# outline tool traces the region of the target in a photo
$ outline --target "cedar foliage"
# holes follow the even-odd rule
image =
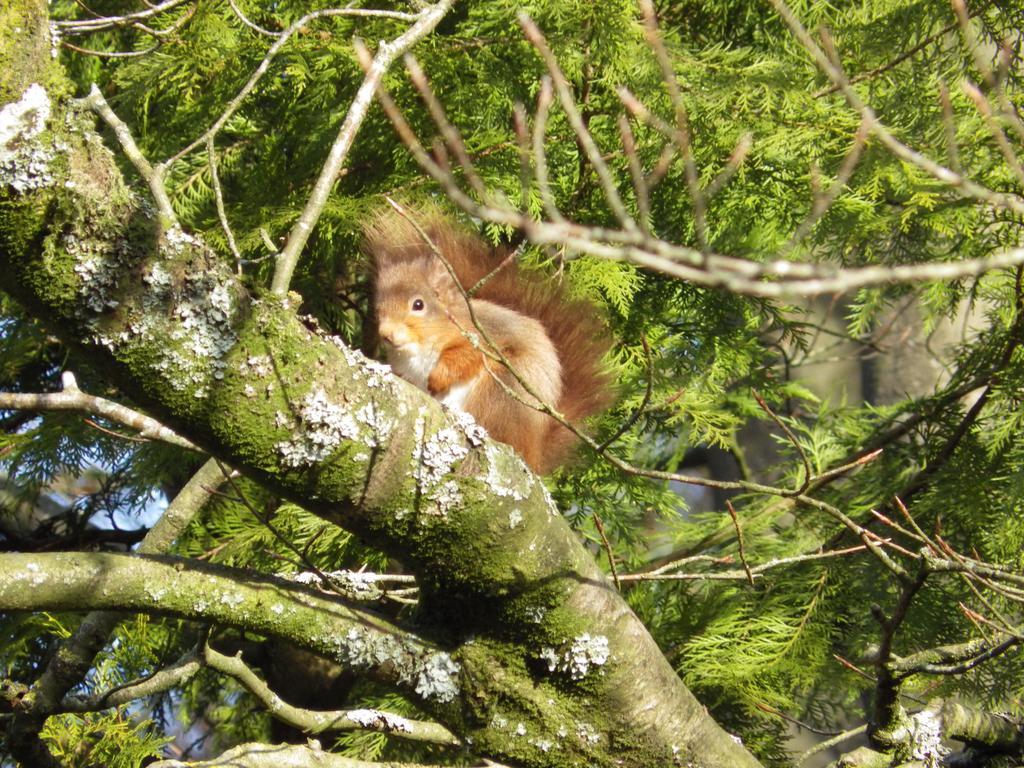
[[[844,326],[824,334],[810,305],[753,299],[687,285],[628,265],[529,248],[524,259],[603,307],[616,340],[610,362],[621,384],[622,400],[592,427],[599,440],[610,435],[642,404],[645,411],[612,450],[639,465],[672,470],[701,463],[704,448],[728,453],[755,478],[798,487],[804,473],[799,455],[754,400],[756,388],[792,431],[815,473],[841,465],[869,447],[884,447],[882,457],[816,493],[862,523],[901,495],[924,530],[938,529],[955,548],[1009,567],[1024,568],[1024,351],[1020,350],[1020,275],[1006,270],[959,282],[871,288],[843,297]],[[737,581],[665,581],[632,585],[628,598],[695,693],[770,766],[789,764],[786,726],[773,710],[826,730],[862,721],[872,684],[834,660],[864,660],[880,632],[868,606],[892,609],[898,587],[875,559],[860,553],[768,571],[754,588]],[[716,252],[771,260],[809,210],[814,176],[826,187],[849,148],[859,120],[828,84],[767,5],[746,0],[665,0],[657,4],[691,120],[696,161],[705,182],[716,176],[742,134],[754,136],[749,158],[708,208],[709,243]],[[461,3],[416,52],[486,182],[516,200],[523,196],[510,114],[515,103],[534,103],[543,66],[513,20],[523,7],[544,30],[631,205],[629,176],[616,126],[622,83],[667,119],[672,110],[631,1],[491,0]],[[280,244],[295,220],[361,77],[350,39],[380,40],[396,34],[397,21],[320,19],[295,36],[218,139],[219,172],[248,283],[265,287],[273,267],[261,231]],[[1019,184],[959,82],[981,79],[944,3],[879,0],[862,3],[804,0],[792,6],[807,26],[828,26],[849,74],[872,73],[857,88],[900,138],[942,160],[947,153],[938,86],[949,85],[961,165],[992,189],[1020,192]],[[196,458],[165,445],[130,443],[66,414],[5,414],[0,458],[5,479],[3,519],[48,500],[62,509],[42,527],[4,527],[7,549],[30,549],[55,536],[68,549],[92,526],[142,526],[188,476]],[[976,258],[1021,244],[1018,218],[968,201],[870,141],[850,184],[791,257],[851,266]],[[214,119],[263,57],[269,41],[243,26],[224,2],[202,3],[169,43],[139,58],[103,59],[62,52],[83,91],[95,80],[150,158],[172,155]],[[309,312],[344,339],[373,353],[367,322],[367,270],[357,250],[362,221],[389,196],[414,201],[439,199],[378,108],[373,108],[304,255],[294,285]],[[622,574],[668,554],[738,558],[736,530],[721,506],[666,484],[630,476],[584,452],[579,463],[549,481],[559,505],[606,565],[594,519],[602,520]],[[270,721],[244,693],[204,672],[177,693],[103,715],[51,719],[43,736],[68,765],[137,765],[160,750],[176,723],[208,722],[207,749],[270,735]],[[300,570],[296,551],[324,570],[388,565],[343,531],[244,482],[237,491],[214,499],[177,546],[177,553],[276,573]],[[845,382],[808,383],[811,362],[831,355],[870,356],[881,371],[898,342],[884,337],[885,325],[906,301],[917,306],[922,337],[969,305],[975,314],[929,388],[885,403],[844,396]],[[62,368],[74,368],[84,391],[118,398],[91,369],[6,298],[1,300],[0,386],[12,391],[56,390]],[[734,498],[750,563],[856,543],[831,517],[772,497],[747,494]],[[919,595],[896,641],[899,655],[978,635],[957,604],[1020,618],[1020,604],[995,594],[985,609],[964,583],[949,578]],[[196,630],[174,621],[136,617],[123,621],[86,690],[136,678],[172,662],[194,642]],[[912,679],[907,688],[922,697],[955,696],[996,711],[1024,714],[1024,665],[1011,652],[958,676]],[[548,128],[550,173],[559,205],[581,222],[614,223],[561,110],[553,111]],[[3,619],[2,667],[26,683],[80,616],[46,615]],[[205,152],[195,152],[169,179],[171,196],[181,221],[226,253]],[[1020,108],[1021,6],[1011,1],[970,6],[983,53],[1009,42],[1007,90]],[[652,199],[652,229],[665,239],[692,244],[697,239],[682,163],[674,162]],[[424,750],[375,735],[347,735],[332,742],[340,752],[366,759],[424,757]],[[279,31],[310,10],[310,2],[239,0],[251,20]],[[435,131],[405,72],[395,67],[386,84],[422,137]],[[335,703],[413,713],[412,703],[358,680]],[[75,41],[95,50],[144,50],[151,42],[125,30]],[[661,146],[654,132],[637,124],[638,150],[647,169],[656,163]],[[956,392],[991,387],[979,413]],[[107,0],[89,4],[98,13],[124,12],[135,4]],[[74,2],[59,0],[50,7],[58,18],[84,13]],[[483,236],[505,244],[516,234],[486,226]],[[524,193],[531,212],[542,215],[541,199],[534,188]],[[898,438],[878,443],[894,427],[912,422]],[[773,451],[751,434],[776,434]]]

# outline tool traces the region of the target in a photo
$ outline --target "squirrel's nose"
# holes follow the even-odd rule
[[[379,324],[378,332],[381,339],[390,344],[395,345],[395,336],[397,329],[397,324],[386,321]]]

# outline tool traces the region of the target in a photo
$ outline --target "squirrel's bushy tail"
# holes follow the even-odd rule
[[[435,212],[411,214],[448,261],[464,289],[469,291],[484,280],[471,297],[503,305],[541,322],[557,351],[562,368],[562,394],[558,403],[553,404],[566,420],[574,424],[607,408],[615,398],[612,383],[603,361],[610,344],[610,335],[595,307],[587,300],[572,298],[560,279],[522,270],[508,250],[493,248],[476,236],[445,221]],[[405,216],[386,210],[365,226],[367,250],[375,255],[377,261],[436,258],[414,225]],[[576,442],[575,435],[551,419],[542,472],[548,472],[565,462]]]

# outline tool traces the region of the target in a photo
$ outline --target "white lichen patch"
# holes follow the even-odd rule
[[[316,464],[327,458],[345,440],[360,440],[361,433],[358,423],[348,409],[330,401],[323,388],[318,387],[306,395],[301,404],[299,411],[300,422],[298,434],[289,440],[279,442],[276,446],[285,466],[295,468]]]
[[[426,699],[435,699],[441,702],[453,701],[459,692],[458,677],[461,667],[445,652],[434,652],[421,666],[417,673],[415,688],[416,693]]]
[[[97,253],[99,244],[80,239],[76,234],[69,232],[62,237],[62,249],[76,260],[73,269],[80,281],[79,294],[85,309],[89,313],[80,313],[84,318],[89,314],[99,313],[118,307],[119,301],[113,297],[118,281],[122,275],[130,257],[128,246],[124,241],[116,241],[106,254]]]
[[[378,573],[366,571],[336,570],[328,572],[317,573],[312,571],[305,571],[290,575],[278,574],[295,582],[320,587],[341,594],[350,599],[361,601],[377,601],[383,596],[384,592],[378,584],[384,578]],[[325,586],[324,581],[325,576],[329,583]]]
[[[201,242],[197,237],[186,232],[178,224],[174,224],[165,231],[163,247],[169,256],[180,256],[186,253],[189,249],[201,247]]]
[[[224,359],[238,340],[230,324],[233,311],[233,298],[227,285],[208,275],[188,276],[184,282],[184,292],[173,305],[172,313],[178,321],[173,327],[169,335],[172,340],[180,342],[189,355],[168,355],[166,359],[175,363],[172,369],[187,374],[187,379],[190,383],[199,384],[203,381],[205,373],[211,366],[215,380],[223,378],[226,365]],[[205,395],[205,387],[201,387],[196,393],[197,397]]]
[[[421,409],[420,413],[414,424],[414,437],[417,447],[413,457],[412,473],[416,479],[423,497],[432,503],[426,510],[427,514],[445,517],[464,503],[457,481],[448,478],[456,465],[468,456],[470,449],[465,443],[468,439],[461,429],[453,427],[445,427],[427,437],[425,409]]]
[[[577,735],[583,743],[594,745],[600,741],[600,735],[593,726],[584,722],[582,722],[577,725]]]
[[[340,349],[348,365],[357,371],[362,377],[367,387],[372,389],[377,388],[385,389],[388,394],[392,393],[392,387],[396,379],[389,365],[368,358],[357,350],[351,348],[339,337],[330,335],[329,340]]]
[[[244,376],[253,376],[259,378],[264,378],[269,375],[273,371],[273,367],[271,359],[268,355],[253,355],[248,357],[239,364],[239,372]]]
[[[434,503],[432,508],[428,509],[428,513],[447,518],[448,513],[457,510],[464,502],[457,482],[453,480],[447,480],[441,483],[428,493],[428,498]]]
[[[926,768],[936,768],[941,765],[944,758],[951,750],[942,743],[942,724],[941,717],[933,711],[926,709],[911,716],[910,720],[912,743],[912,757],[923,762]]]
[[[242,604],[245,599],[243,594],[238,593],[224,592],[220,598],[220,602],[232,608],[236,608]]]
[[[469,450],[464,443],[464,437],[455,429],[451,427],[446,427],[433,434],[428,438],[420,442],[419,464],[421,468],[421,479],[425,485],[431,486],[441,482],[453,469],[457,463],[464,459],[468,455]]]
[[[27,88],[18,101],[4,106],[0,111],[0,187],[10,187],[18,194],[50,186],[54,180],[49,169],[55,155],[53,147],[45,145],[38,138],[45,129],[50,113],[50,99],[45,89],[34,82]]]
[[[16,581],[27,581],[30,586],[37,587],[42,585],[48,581],[48,575],[36,562],[30,562],[25,565],[25,572],[16,572],[12,574],[12,579]]]
[[[546,753],[556,746],[551,740],[540,738],[542,739],[531,739],[527,742],[543,753]]]
[[[166,587],[159,587],[152,585],[147,585],[145,589],[147,594],[153,602],[159,603],[166,595],[168,591]]]
[[[380,711],[375,709],[357,709],[346,712],[346,717],[351,721],[364,728],[394,732],[403,732],[410,733],[413,729],[411,723],[406,719],[394,714]]]
[[[547,611],[543,606],[536,606],[526,610],[526,619],[530,622],[536,624],[541,624],[543,621]]]
[[[50,46],[50,54],[52,59],[57,59],[59,52],[62,38],[60,28],[55,22],[51,21],[48,26],[49,30]]]
[[[486,485],[496,495],[516,501],[522,501],[528,498],[535,480],[522,460],[512,449],[489,443],[485,448],[487,471],[485,478]]]
[[[235,307],[231,275],[213,270],[191,269],[179,280],[175,280],[169,264],[187,252],[204,251],[205,247],[199,239],[175,225],[165,232],[160,247],[161,259],[146,265],[142,272],[142,280],[148,289],[131,313],[122,331],[113,337],[102,330],[102,314],[118,307],[118,281],[131,273],[134,256],[128,241],[121,239],[113,242],[84,240],[72,233],[63,236],[62,248],[76,259],[74,270],[79,279],[79,318],[94,331],[94,340],[116,353],[123,345],[138,343],[155,345],[158,356],[155,367],[175,391],[192,390],[196,398],[207,395],[210,379],[223,379],[226,365],[224,359],[237,342],[232,323]],[[213,262],[213,254],[203,254]]]
[[[391,418],[375,403],[371,401],[358,408],[355,415],[357,421],[367,427],[369,431],[366,441],[366,445],[371,448],[376,448],[386,442],[395,426],[395,421]]]
[[[509,527],[513,529],[521,523],[523,519],[523,515],[520,509],[513,509],[509,514]]]
[[[458,677],[462,668],[446,652],[432,651],[413,646],[390,635],[371,634],[361,629],[352,628],[344,636],[327,639],[339,661],[358,669],[378,669],[385,667],[392,669],[401,683],[411,686],[421,698],[434,700],[444,703],[454,700],[459,692]]]
[[[540,658],[547,663],[549,671],[564,674],[573,680],[583,680],[593,668],[602,667],[608,660],[610,655],[608,640],[606,636],[582,633],[558,648],[546,647],[541,650]]]
[[[472,446],[477,447],[482,446],[488,435],[486,429],[477,423],[473,416],[467,412],[460,409],[454,409],[450,412],[458,426],[463,432],[466,438]]]

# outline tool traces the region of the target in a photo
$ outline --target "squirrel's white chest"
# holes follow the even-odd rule
[[[394,372],[402,378],[423,390],[428,392],[428,379],[439,358],[439,351],[414,343],[408,343],[399,348],[395,347],[389,348],[387,358]]]
[[[429,391],[428,384],[429,377],[439,359],[439,352],[411,342],[399,348],[389,348],[388,361],[396,374],[424,391]],[[452,386],[438,398],[444,405],[454,409],[465,410],[466,401],[477,379],[475,378]]]

